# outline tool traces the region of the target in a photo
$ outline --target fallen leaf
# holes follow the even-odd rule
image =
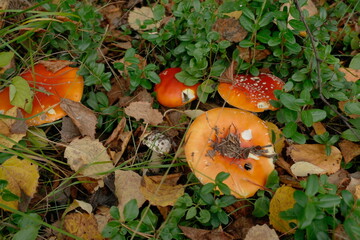
[[[105,177],[102,173],[109,171],[114,167],[106,151],[106,148],[97,140],[92,140],[89,136],[81,139],[75,139],[66,147],[64,155],[67,159],[70,166],[74,171],[78,171],[81,175],[89,177],[96,179],[101,179]]]
[[[321,122],[314,122],[312,126],[315,132],[315,134],[320,135],[324,134],[327,130],[326,129]]]
[[[311,174],[325,174],[326,172],[326,170],[315,165],[311,163],[303,161],[300,161],[293,164],[292,164],[290,168],[292,173],[297,177],[305,177]]]
[[[75,63],[70,61],[64,60],[52,60],[48,61],[42,60],[43,61],[39,61],[39,65],[40,64],[44,65],[47,70],[53,73],[55,73],[60,70],[72,64],[74,64]]]
[[[236,43],[242,41],[246,37],[248,33],[240,24],[239,20],[238,20],[234,18],[220,18],[219,20],[218,18],[212,28],[215,31],[221,34],[222,38],[231,42],[235,42]]]
[[[163,182],[159,181],[159,177],[153,176],[144,176],[141,185],[140,189],[146,200],[147,200],[153,205],[160,206],[164,207],[169,205],[173,207],[178,198],[184,194],[184,185],[176,185],[173,181],[171,182],[164,180]],[[169,178],[173,180],[175,179],[171,175],[167,175],[171,177],[159,176],[162,178]]]
[[[346,170],[342,169],[340,169],[340,170],[333,174],[329,175],[328,180],[328,182],[337,186],[339,191],[345,189],[346,185],[347,187],[350,181],[349,174]]]
[[[116,6],[115,4],[108,4],[110,5],[106,5],[101,8],[100,7],[100,12],[105,19],[107,23],[109,30],[112,30],[117,28],[121,26],[123,17],[122,7],[121,9],[120,6]]]
[[[36,189],[38,185],[39,175],[37,165],[33,164],[30,160],[25,159],[21,160],[14,156],[4,162],[0,167],[0,179],[4,179],[4,180],[8,181],[7,189],[19,197],[21,198],[22,192],[29,197],[32,198],[36,192]],[[14,201],[5,201],[0,197],[0,203],[12,208],[18,209],[19,202],[18,200]]]
[[[111,43],[111,45],[115,46],[122,49],[128,49],[132,48],[132,43],[130,42],[119,42],[117,43]]]
[[[32,112],[33,96],[34,94],[29,85],[28,81],[23,78],[19,76],[15,76],[11,81],[11,85],[9,87],[9,91],[10,101],[11,105],[16,106],[23,109],[28,113]]]
[[[277,161],[274,163],[286,171],[291,175],[294,177],[297,177],[292,173],[291,169],[291,165],[287,162],[285,160],[282,156],[279,155]]]
[[[110,208],[106,206],[99,206],[96,210],[96,212],[94,216],[98,225],[98,231],[101,232],[107,224],[112,218],[110,212]]]
[[[130,77],[129,75],[128,77],[128,68],[133,69],[134,62],[129,62],[125,61],[125,57],[119,60],[114,62],[115,63],[119,62],[124,64],[124,71],[120,70],[118,70],[122,76],[126,76],[128,80]],[[146,59],[140,55],[138,54],[136,54],[133,56],[139,60],[139,63],[137,64],[138,68],[142,70],[146,67],[147,63]],[[142,77],[145,77],[144,73],[143,75],[142,73]]]
[[[265,123],[268,129],[270,138],[273,143],[276,154],[281,155],[281,153],[283,149],[285,146],[285,138],[282,132],[274,123],[266,121]]]
[[[221,75],[219,79],[220,82],[230,83],[232,84],[234,80],[235,68],[236,70],[237,62],[233,60],[232,61],[229,66]]]
[[[318,12],[318,10],[316,6],[312,1],[313,0],[308,0],[305,5],[304,4],[301,8],[301,10],[307,10],[309,18],[310,17],[316,15]],[[284,7],[288,7],[287,8],[288,13],[290,9],[290,3],[284,3],[280,8],[281,11],[283,11]],[[294,18],[290,13],[288,17],[288,22]],[[288,24],[288,29],[293,30],[293,27],[290,26],[290,24]]]
[[[0,11],[0,28],[1,30],[4,24],[5,20],[5,18],[4,20],[2,14],[3,16],[6,12],[5,10],[7,10],[10,2],[10,0],[3,0],[1,1],[0,2],[0,10],[4,10],[3,11]]]
[[[148,102],[152,104],[153,104],[154,100],[150,93],[145,89],[139,88],[132,94],[134,95],[130,96],[123,96],[119,98],[119,106],[121,107],[125,107],[129,105],[130,103],[135,102],[140,102],[138,101],[144,102]]]
[[[93,139],[95,138],[95,133],[97,121],[97,118],[93,111],[86,107],[82,104],[80,102],[76,102],[69,99],[62,99],[60,105],[60,106],[69,116],[72,120],[73,122],[78,128],[82,136],[88,136]]]
[[[93,207],[89,203],[79,200],[75,199],[65,210],[63,214],[63,216],[65,216],[70,212],[78,208],[82,209],[83,210],[89,214],[91,214],[93,210]]]
[[[44,148],[49,145],[48,144],[49,140],[48,140],[45,132],[42,128],[32,127],[30,128],[29,128],[27,132],[26,139],[31,146],[38,148]]]
[[[64,229],[68,232],[82,239],[87,240],[100,240],[104,239],[98,230],[98,226],[95,218],[93,214],[77,212],[76,212],[68,214],[64,217],[63,224]],[[67,237],[64,237],[65,240],[69,240],[74,238]]]
[[[344,78],[349,82],[355,82],[360,79],[360,69],[356,69],[346,68],[340,67],[342,68],[339,68],[340,71],[344,73],[345,73],[345,74]]]
[[[81,134],[79,130],[73,122],[70,117],[66,116],[65,116],[62,121],[62,125],[60,133],[62,142],[67,143],[71,142],[73,139],[81,136]]]
[[[232,11],[234,12],[224,13],[224,15],[231,17],[229,18],[239,19],[241,17],[242,13],[242,11]]]
[[[256,223],[257,219],[250,215],[251,216],[238,216],[228,227],[227,225],[226,231],[232,235],[236,239],[243,239],[245,238],[247,233],[251,227],[252,227],[257,224]]]
[[[288,221],[283,219],[279,217],[280,212],[293,208],[296,202],[293,196],[294,192],[296,191],[294,188],[286,186],[281,186],[283,187],[278,188],[270,202],[269,215],[270,224],[278,231],[286,234],[290,234],[294,233],[294,229],[292,229],[289,225],[290,221],[296,223],[296,220],[292,220]]]
[[[330,174],[334,173],[340,169],[340,165],[342,157],[340,150],[334,146],[331,146],[331,154],[327,157],[325,150],[325,145],[321,144],[294,144],[287,148],[287,154],[292,158],[294,162],[307,162],[312,164],[326,171],[322,173]]]
[[[182,231],[186,237],[190,238],[192,240],[231,240],[235,238],[229,234],[225,232],[220,229],[208,230],[200,229],[184,226],[179,226],[179,227]]]
[[[193,110],[184,110],[184,114],[192,119],[194,119],[204,113],[204,111],[203,110],[195,109]]]
[[[117,196],[118,200],[118,207],[121,213],[122,212],[123,212],[125,206],[130,200],[135,199],[137,200],[137,204],[139,208],[142,206],[145,201],[145,197],[143,195],[140,191],[142,177],[138,174],[137,173],[132,171],[128,171],[116,170],[115,173],[115,178],[114,182],[115,186],[115,195]]]
[[[8,148],[11,148],[25,136],[26,134],[25,132],[21,133],[12,133],[12,131],[18,131],[18,129],[13,129],[13,126],[17,124],[16,122],[19,121],[23,122],[23,120],[18,120],[10,118],[5,118],[1,119],[0,117],[0,134],[4,136],[0,136],[0,150]],[[21,118],[22,116],[21,111],[19,115],[19,112],[17,107],[13,107],[4,113],[4,115],[13,117],[17,117]],[[21,128],[21,131],[23,131],[23,128]],[[22,122],[20,125],[22,126]]]
[[[245,61],[249,63],[254,59],[259,61],[264,59],[272,53],[268,50],[267,49],[261,50],[256,49],[252,48],[244,48],[237,46],[237,48],[239,51],[239,57]]]
[[[275,230],[270,228],[267,224],[263,224],[265,225],[256,225],[251,228],[250,229],[247,234],[244,240],[257,240],[261,239],[262,240],[278,240],[279,238]]]
[[[134,117],[137,121],[141,119],[146,123],[148,123],[152,125],[156,125],[160,124],[163,120],[163,117],[159,110],[151,108],[151,104],[152,103],[139,101],[140,102],[132,102],[129,106],[125,108],[125,113],[129,116]]]
[[[348,163],[356,157],[360,155],[360,145],[350,141],[346,140],[341,140],[339,143],[340,150],[344,159],[345,163]]]
[[[351,177],[350,178],[350,182],[346,189],[347,190],[349,191],[354,195],[355,199],[360,199],[360,180],[359,178]]]
[[[143,23],[147,20],[151,20],[155,17],[154,16],[152,9],[149,7],[143,7],[139,8],[135,7],[132,11],[130,11],[128,18],[128,22],[131,28],[137,31],[142,30],[142,31],[149,30],[153,28],[157,28],[160,26],[160,22],[158,22],[154,24],[149,24],[145,26],[147,27],[140,27],[145,24]]]

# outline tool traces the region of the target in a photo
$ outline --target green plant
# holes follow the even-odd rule
[[[193,226],[204,226],[212,228],[216,228],[223,224],[225,225],[229,223],[229,217],[223,208],[228,206],[238,201],[235,197],[231,195],[229,187],[222,182],[229,177],[229,174],[223,172],[218,174],[215,180],[215,183],[209,183],[202,186],[196,185],[190,187],[193,193],[193,194],[186,193],[178,199],[174,207],[163,225],[159,230],[159,236],[163,239],[182,239],[181,231],[178,227],[178,225]],[[221,190],[224,195],[219,194]]]
[[[123,239],[127,239],[128,236],[136,235],[139,237],[148,237],[155,232],[158,221],[158,217],[153,213],[151,209],[145,208],[140,212],[135,199],[133,199],[126,204],[122,213],[120,213],[118,208],[114,206],[110,208],[110,214],[114,220],[108,222],[102,232],[103,237],[119,240]],[[122,216],[119,214],[123,214]]]
[[[339,225],[343,225],[345,231],[351,239],[358,239],[360,236],[360,200],[355,201],[353,195],[349,192],[344,190],[338,195],[336,186],[327,182],[327,176],[322,174],[319,178],[315,175],[310,175],[306,181],[302,181],[301,184],[304,188],[304,191],[298,190],[294,192],[294,198],[297,202],[292,209],[280,213],[280,217],[286,220],[296,219],[298,222],[296,227],[295,239],[330,239],[331,234]]]

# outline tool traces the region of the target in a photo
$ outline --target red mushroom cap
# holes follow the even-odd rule
[[[197,90],[198,84],[192,86],[188,86],[176,79],[175,74],[181,72],[181,68],[168,68],[160,73],[159,75],[161,79],[160,83],[155,85],[154,91],[156,92],[156,96],[159,103],[164,106],[169,107],[177,107],[182,106],[196,99],[197,97]]]
[[[242,109],[254,112],[262,112],[265,110],[275,110],[277,109],[270,104],[270,100],[276,100],[274,94],[274,90],[281,90],[285,83],[279,78],[270,74],[262,73],[257,76],[239,74],[234,76],[234,81],[232,84],[228,83],[220,83],[218,86],[218,91],[222,98],[231,105]]]
[[[84,85],[83,78],[77,74],[78,68],[65,67],[55,72],[56,73],[50,71],[42,64],[36,64],[34,67],[34,71],[29,70],[20,75],[23,79],[27,80],[31,88],[35,88],[32,111],[30,114],[22,110],[24,118],[29,118],[26,123],[30,126],[34,126],[55,121],[66,115],[60,106],[60,102],[63,97],[75,101],[80,101],[82,97]],[[4,88],[0,93],[0,111],[6,111],[12,107],[9,96],[9,88]],[[38,114],[38,116],[32,117]]]
[[[187,162],[194,173],[203,184],[214,182],[218,173],[223,172],[230,173],[230,177],[223,182],[231,189],[233,195],[241,198],[253,196],[257,190],[264,186],[269,175],[274,169],[273,158],[274,150],[269,136],[269,132],[266,123],[252,113],[238,109],[228,108],[216,108],[208,111],[197,117],[191,125],[186,134],[184,148]]]

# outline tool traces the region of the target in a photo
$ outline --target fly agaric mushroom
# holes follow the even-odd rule
[[[30,126],[34,126],[55,121],[65,116],[66,114],[64,110],[60,106],[60,102],[63,97],[75,101],[80,101],[82,97],[84,85],[83,78],[77,74],[78,68],[65,67],[55,72],[50,71],[42,64],[36,64],[34,67],[34,71],[29,70],[20,75],[23,78],[28,81],[30,87],[34,89],[34,96],[32,110],[29,114],[22,110],[24,118],[28,118],[27,123]],[[0,112],[4,112],[13,107],[10,102],[9,91],[9,87],[8,87],[0,91]]]
[[[143,143],[152,150],[152,154],[151,156],[149,165],[160,165],[162,161],[162,156],[169,153],[171,149],[171,143],[170,139],[163,134],[161,133],[152,133],[145,139],[144,139]],[[158,172],[158,169],[154,169],[153,172]]]
[[[223,182],[231,189],[233,195],[237,197],[244,198],[253,196],[257,190],[264,186],[269,175],[274,169],[273,159],[274,151],[269,135],[267,127],[263,121],[252,113],[238,109],[226,108],[215,108],[204,113],[195,119],[186,133],[184,150],[187,162],[194,173],[203,184],[214,182],[217,174],[221,172],[227,172],[231,176]]]
[[[156,92],[157,99],[160,104],[167,107],[177,107],[182,106],[196,99],[197,97],[197,88],[200,84],[196,84],[192,86],[188,86],[176,79],[175,74],[181,72],[181,68],[168,68],[159,74],[161,81],[160,83],[155,85],[154,91]]]
[[[274,94],[274,90],[281,90],[285,83],[279,78],[270,74],[265,73],[261,73],[257,76],[239,74],[234,76],[234,80],[232,84],[230,83],[220,83],[218,86],[218,91],[222,98],[231,105],[236,107],[242,109],[254,112],[262,112],[265,110],[275,110],[277,109],[270,104],[270,100],[276,100]]]

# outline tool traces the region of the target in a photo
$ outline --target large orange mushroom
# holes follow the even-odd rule
[[[259,118],[252,113],[238,109],[228,108],[215,108],[204,113],[195,119],[186,133],[185,144],[185,151],[186,159],[190,167],[199,180],[204,184],[214,182],[217,174],[221,172],[227,172],[231,176],[223,182],[230,188],[234,196],[241,198],[245,198],[253,196],[257,190],[264,186],[269,175],[274,169],[273,159],[274,155],[274,151],[266,124]]]
[[[277,109],[270,104],[270,100],[276,100],[274,93],[275,90],[280,90],[284,87],[284,82],[279,78],[273,75],[265,73],[261,73],[257,76],[239,74],[234,76],[234,80],[232,84],[223,82],[218,85],[218,91],[220,95],[226,102],[235,107],[249,111],[254,112],[262,112],[265,110],[275,110]]]
[[[176,79],[175,74],[181,72],[181,68],[168,68],[160,73],[159,75],[161,82],[155,85],[154,91],[156,92],[156,96],[159,103],[164,106],[169,107],[177,107],[182,106],[196,99],[197,97],[197,88],[200,84],[196,84],[192,86],[188,86]]]
[[[22,111],[23,117],[27,119],[27,126],[34,126],[55,121],[65,116],[66,114],[60,106],[61,99],[66,98],[75,101],[80,101],[82,97],[84,85],[83,78],[77,74],[78,68],[69,67],[65,67],[57,71],[53,72],[49,70],[42,64],[36,64],[33,69],[25,72],[19,75],[27,81],[32,89],[33,87],[34,93],[32,111],[29,113]],[[0,90],[0,112],[5,112],[14,106],[10,104],[9,87]]]

